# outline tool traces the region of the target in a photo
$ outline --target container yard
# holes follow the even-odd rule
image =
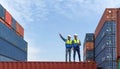
[[[27,54],[28,50],[28,44],[26,40],[24,38],[24,29],[20,24],[20,23],[16,21],[10,13],[1,5],[0,6],[0,69],[120,69],[120,30],[120,8],[106,8],[96,28],[94,33],[86,33],[83,45],[83,61],[75,62],[68,61],[70,62],[51,62],[47,61],[47,62],[38,61],[34,62],[28,61],[27,62],[28,58]],[[70,41],[63,38],[62,39],[67,42],[64,44],[73,45],[73,41],[71,39]],[[74,39],[74,45],[78,43],[81,45],[80,43],[81,42]],[[71,38],[70,34],[69,37],[70,38]],[[77,53],[79,51],[78,49]],[[71,59],[70,57],[69,61]],[[77,39],[77,34],[76,37]],[[71,48],[70,50],[72,50]],[[71,52],[70,53],[71,55]]]

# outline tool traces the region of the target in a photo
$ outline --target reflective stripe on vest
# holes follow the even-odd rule
[[[80,41],[79,40],[75,40],[74,38],[74,42],[75,44],[78,43],[79,45]]]
[[[67,39],[66,44],[72,44],[72,40],[68,40]]]

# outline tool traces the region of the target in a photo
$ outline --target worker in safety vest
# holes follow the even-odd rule
[[[69,62],[71,62],[71,55],[72,43],[71,36],[69,34],[67,39],[66,39],[60,34],[59,34],[62,39],[65,43],[66,49],[65,60],[67,63],[68,56],[69,54]]]
[[[80,47],[81,43],[79,39],[78,40],[78,35],[76,34],[74,34],[74,40],[72,41],[73,45],[73,59],[75,63],[75,59],[76,53],[77,52],[79,60],[79,63],[81,61],[80,54]]]

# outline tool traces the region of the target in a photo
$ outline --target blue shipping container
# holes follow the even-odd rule
[[[0,3],[0,18],[4,19],[5,15],[5,10]]]
[[[27,43],[24,39],[17,35],[15,31],[12,30],[7,27],[2,23],[0,21],[0,38],[1,38],[9,42],[15,46],[21,49],[26,52],[27,50]]]
[[[13,60],[18,61],[26,61],[27,59],[27,52],[25,52],[21,50],[13,45],[7,42],[6,40],[0,39],[0,54],[1,56],[5,56]],[[3,61],[3,60],[2,59],[2,61]]]
[[[98,43],[107,35],[112,35],[110,34],[115,35],[116,33],[116,23],[113,21],[110,22],[106,21],[103,26],[100,32],[99,31],[99,35],[96,37],[95,42],[95,47],[97,47]]]
[[[13,17],[12,20],[12,27],[14,30],[15,32],[16,28],[16,21]]]
[[[116,61],[116,23],[113,21],[106,21],[103,26],[95,40],[95,60],[97,63],[98,67],[102,67],[104,69],[115,69],[116,67],[116,62],[113,61]]]

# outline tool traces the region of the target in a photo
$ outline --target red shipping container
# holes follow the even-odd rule
[[[5,24],[5,21],[1,18],[0,17],[0,22],[3,22],[1,23]]]
[[[116,36],[117,42],[117,49],[116,47],[117,51],[117,58],[119,61],[120,57],[120,9],[118,9],[117,14],[117,22],[116,20],[117,24],[116,26],[118,27],[116,28],[117,34],[116,33],[117,38]]]
[[[95,31],[95,38],[96,38],[100,31],[106,20],[107,21],[112,21],[110,20],[116,21],[117,19],[117,14],[116,14],[118,9],[114,8],[107,8],[103,14],[103,16],[102,16],[100,21]]]
[[[7,24],[11,26],[12,24],[12,18],[9,12],[6,10],[5,13],[5,20]]]
[[[7,26],[8,28],[12,28],[1,18],[0,17],[0,22],[1,22]]]
[[[94,43],[92,42],[86,42],[85,45],[84,51],[85,49],[85,51],[88,50],[93,50],[94,48]]]
[[[22,26],[18,23],[16,23],[16,30],[19,36],[20,35],[22,37],[24,37],[24,30]]]
[[[89,62],[0,62],[0,69],[97,69],[96,64],[92,62],[91,63]]]

